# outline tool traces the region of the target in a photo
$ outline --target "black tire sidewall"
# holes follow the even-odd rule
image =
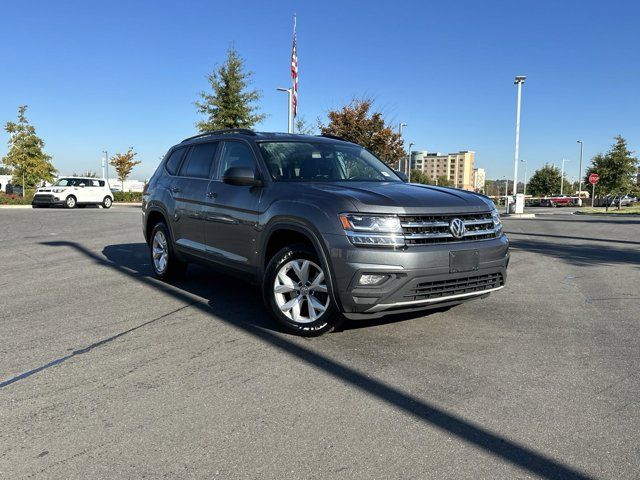
[[[293,260],[309,260],[320,266],[324,270],[327,286],[330,290],[330,282],[326,267],[314,252],[304,246],[295,245],[282,248],[268,263],[263,280],[263,299],[266,307],[274,319],[288,332],[303,336],[317,336],[331,331],[336,328],[341,318],[337,313],[330,291],[328,292],[330,300],[328,308],[316,322],[302,324],[292,321],[281,312],[276,302],[273,287],[277,273],[283,265]]]

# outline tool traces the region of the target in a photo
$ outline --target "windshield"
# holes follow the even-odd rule
[[[275,181],[303,182],[308,181],[318,182],[349,181],[402,182],[394,171],[365,149],[357,145],[343,143],[303,141],[292,141],[290,142],[259,142],[259,147],[272,177]]]

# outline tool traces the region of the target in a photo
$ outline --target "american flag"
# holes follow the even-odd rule
[[[293,43],[291,61],[291,75],[293,83],[292,90],[292,110],[293,118],[296,118],[297,114],[298,100],[298,61],[297,46],[296,23],[296,17],[294,14],[294,20]]]

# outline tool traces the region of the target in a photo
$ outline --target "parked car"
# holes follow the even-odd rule
[[[38,208],[59,205],[69,208],[82,207],[89,205],[101,205],[107,209],[112,206],[113,196],[104,179],[77,177],[62,177],[50,186],[37,189],[32,201],[32,208]]]
[[[498,213],[489,197],[457,189],[405,183],[397,173],[359,145],[333,137],[254,132],[238,128],[206,133],[186,139],[169,150],[143,192],[143,232],[150,249],[151,264],[158,279],[168,279],[183,274],[188,261],[226,267],[260,283],[266,309],[287,331],[302,335],[317,335],[334,329],[344,318],[365,319],[389,314],[452,306],[471,299],[483,297],[504,287],[509,259],[508,240],[504,234]]]

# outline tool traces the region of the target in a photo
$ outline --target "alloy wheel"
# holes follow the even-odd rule
[[[154,267],[157,273],[160,274],[164,273],[167,267],[169,254],[168,250],[168,246],[166,237],[162,231],[158,230],[155,234],[153,238],[152,244],[152,248]]]
[[[289,261],[280,268],[276,276],[273,288],[276,303],[282,314],[291,320],[298,323],[311,323],[317,321],[329,307],[330,299],[323,270],[314,262],[304,259]]]

